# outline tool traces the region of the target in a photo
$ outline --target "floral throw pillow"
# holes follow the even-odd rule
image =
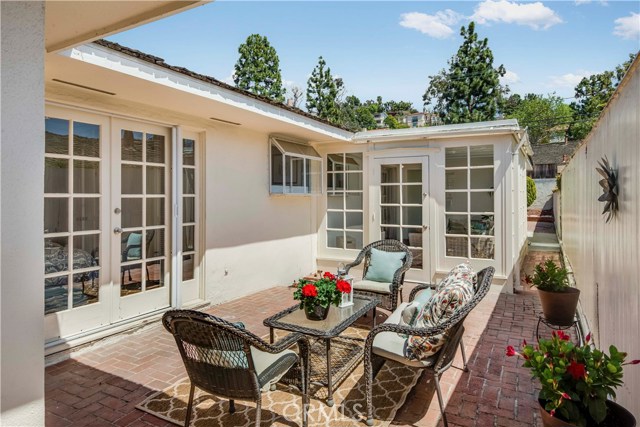
[[[418,317],[415,327],[420,328],[426,328],[435,327],[441,324],[450,318],[468,302],[471,300],[474,294],[473,284],[470,277],[467,275],[440,287],[432,297],[425,305]],[[405,356],[411,360],[419,360],[436,354],[445,343],[448,338],[447,332],[426,337],[416,336],[410,336],[407,340],[407,344],[405,348]]]
[[[465,262],[460,264],[452,269],[444,279],[440,283],[437,288],[439,289],[448,285],[456,281],[461,279],[470,280],[473,286],[473,291],[477,290],[477,274],[472,268],[469,263]]]

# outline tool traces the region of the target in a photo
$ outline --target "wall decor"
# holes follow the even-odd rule
[[[604,178],[599,181],[600,186],[603,188],[603,193],[597,200],[601,202],[605,202],[605,206],[603,210],[602,215],[607,214],[606,220],[607,224],[615,215],[618,210],[618,196],[619,192],[618,185],[617,173],[610,165],[606,155],[598,162],[599,168],[596,168],[597,172]]]

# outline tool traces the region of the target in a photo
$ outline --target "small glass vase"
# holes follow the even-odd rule
[[[324,320],[327,318],[330,306],[324,307],[317,305],[313,306],[309,305],[305,305],[304,309],[306,317],[309,320],[317,321]]]

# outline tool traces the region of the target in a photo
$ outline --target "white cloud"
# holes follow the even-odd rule
[[[576,6],[580,6],[586,4],[592,3],[592,0],[575,0],[575,2],[574,2]],[[603,6],[608,6],[608,1],[604,0],[599,0],[598,3]]]
[[[481,24],[486,24],[492,22],[514,23],[520,25],[526,25],[536,30],[547,29],[554,25],[562,23],[562,19],[551,9],[545,6],[540,2],[519,4],[508,0],[485,0],[476,6],[475,12],[471,19]]]
[[[573,88],[578,85],[583,78],[588,77],[596,73],[583,70],[580,70],[576,73],[569,73],[559,76],[550,76],[550,80],[548,86],[559,89],[564,88]]]
[[[504,84],[511,84],[518,83],[520,80],[519,76],[514,72],[507,69],[505,75],[501,77],[501,82]]]
[[[450,9],[437,12],[433,15],[417,12],[413,12],[401,14],[400,25],[406,28],[414,29],[431,37],[442,39],[447,38],[454,34],[454,32],[450,25],[454,25],[464,19],[464,16]]]
[[[633,12],[628,16],[619,18],[614,21],[616,25],[613,32],[614,35],[622,37],[624,39],[635,39],[640,38],[640,14]]]
[[[234,78],[235,70],[236,69],[232,69],[229,75],[221,80],[224,83],[231,85],[231,86],[235,86]]]

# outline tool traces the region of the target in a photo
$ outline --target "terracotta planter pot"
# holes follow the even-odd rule
[[[547,321],[558,326],[569,326],[573,324],[575,314],[580,294],[578,289],[569,287],[563,292],[551,292],[538,289],[540,299],[544,316]]]
[[[599,427],[636,427],[636,421],[634,417],[627,409],[612,401],[607,401],[608,413],[606,418],[600,425]],[[542,422],[544,427],[575,427],[575,425],[568,423],[550,415],[544,408],[543,402],[539,401],[539,406]]]
[[[307,320],[313,320],[317,321],[324,320],[327,318],[330,306],[325,307],[319,306],[312,307],[305,305],[304,309]]]

